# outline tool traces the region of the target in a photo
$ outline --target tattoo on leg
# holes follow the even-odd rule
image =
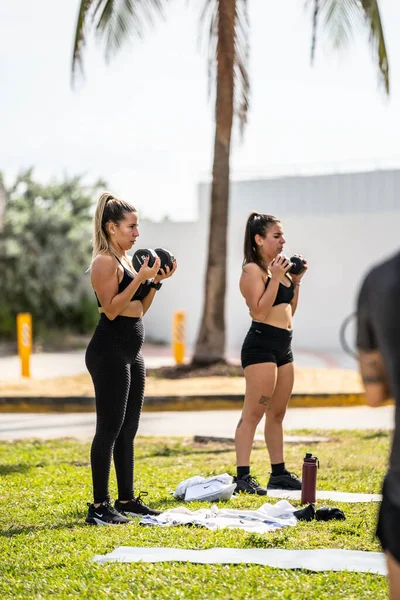
[[[376,375],[365,375],[363,378],[364,383],[369,384],[375,384],[379,383],[380,384],[385,383],[385,378],[378,374]]]
[[[243,421],[243,418],[240,418],[239,423],[238,421],[237,429],[240,428],[241,425]]]
[[[381,384],[386,382],[386,377],[382,361],[378,361],[376,358],[368,357],[363,363],[361,371],[364,383],[371,384]]]
[[[263,396],[262,395],[259,401],[259,404],[266,406],[266,410],[268,410],[270,409],[271,401],[271,397]]]

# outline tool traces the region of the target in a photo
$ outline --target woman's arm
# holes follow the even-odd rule
[[[381,405],[386,400],[390,398],[390,393],[386,371],[382,356],[379,350],[366,352],[364,351],[360,351],[359,356],[359,362],[362,380],[364,385],[366,401],[369,406],[376,407]]]
[[[130,302],[132,297],[139,287],[146,279],[154,276],[159,267],[159,259],[155,263],[152,268],[147,267],[148,258],[143,264],[137,275],[121,293],[118,293],[118,282],[117,269],[113,257],[106,255],[98,255],[92,264],[91,277],[92,285],[96,293],[104,312],[109,319],[113,320],[126,309]]]

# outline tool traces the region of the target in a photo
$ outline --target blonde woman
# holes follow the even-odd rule
[[[145,382],[145,366],[141,352],[144,336],[142,318],[152,304],[155,294],[161,287],[161,281],[171,276],[177,268],[175,260],[171,271],[167,266],[159,275],[160,259],[156,259],[153,266],[149,267],[147,258],[138,272],[134,271],[131,261],[127,253],[135,243],[139,235],[139,219],[137,210],[129,203],[119,199],[109,193],[105,193],[99,198],[94,218],[94,229],[93,258],[91,266],[91,281],[98,303],[100,318],[86,352],[86,365],[93,381],[96,400],[96,430],[91,449],[91,460],[94,502],[88,504],[86,523],[96,525],[130,523],[126,515],[133,516],[160,513],[144,505],[140,496],[134,496],[134,440],[138,427],[143,402]],[[118,497],[113,508],[110,501],[109,478],[112,456],[114,460],[118,490]]]
[[[241,417],[237,426],[235,437],[237,464],[236,491],[266,496],[267,492],[250,473],[250,456],[256,428],[265,414],[265,427],[264,436],[271,463],[271,472],[266,489],[282,489],[301,490],[301,481],[285,467],[283,443],[283,421],[292,390],[294,379],[293,357],[291,348],[292,334],[292,318],[297,308],[301,280],[307,268],[307,262],[304,258],[305,271],[299,275],[289,274],[290,262],[282,253],[285,241],[282,225],[277,217],[254,212],[248,218],[245,231],[243,267],[240,283],[240,289],[249,309],[252,323],[242,346],[241,358],[246,384],[245,399]]]

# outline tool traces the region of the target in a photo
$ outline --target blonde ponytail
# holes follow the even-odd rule
[[[127,202],[119,199],[109,192],[105,192],[99,197],[93,221],[93,245],[92,262],[99,253],[109,252],[110,242],[106,226],[107,222],[111,221],[117,224],[123,219],[126,213],[137,212],[133,206]]]

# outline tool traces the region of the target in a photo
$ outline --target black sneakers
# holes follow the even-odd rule
[[[294,516],[299,520],[310,522],[314,519],[316,515],[316,511],[315,506],[314,504],[309,504],[309,505],[302,509],[297,510],[293,512]]]
[[[124,515],[128,515],[132,517],[149,515],[154,516],[161,514],[161,512],[153,509],[145,505],[142,500],[142,496],[147,496],[147,492],[141,492],[139,495],[128,502],[122,503],[118,500],[115,501],[115,509],[120,513]]]
[[[311,521],[315,519],[318,521],[341,520],[346,520],[345,514],[341,510],[337,508],[323,507],[316,510],[314,504],[311,504],[306,507],[300,510],[294,511],[294,515],[298,520]]]
[[[112,525],[127,524],[131,521],[125,517],[115,510],[108,501],[104,501],[95,509],[94,504],[88,503],[88,514],[85,520],[86,524],[93,525]]]
[[[249,474],[248,474],[240,478],[234,477],[233,483],[236,483],[236,488],[233,494],[237,494],[240,492],[251,494],[255,494],[263,496],[263,495],[267,495],[267,490],[261,487],[255,477]]]
[[[275,476],[271,474],[267,486],[267,490],[270,489],[297,490],[301,490],[301,480],[297,476],[289,472],[283,473],[285,474]]]

